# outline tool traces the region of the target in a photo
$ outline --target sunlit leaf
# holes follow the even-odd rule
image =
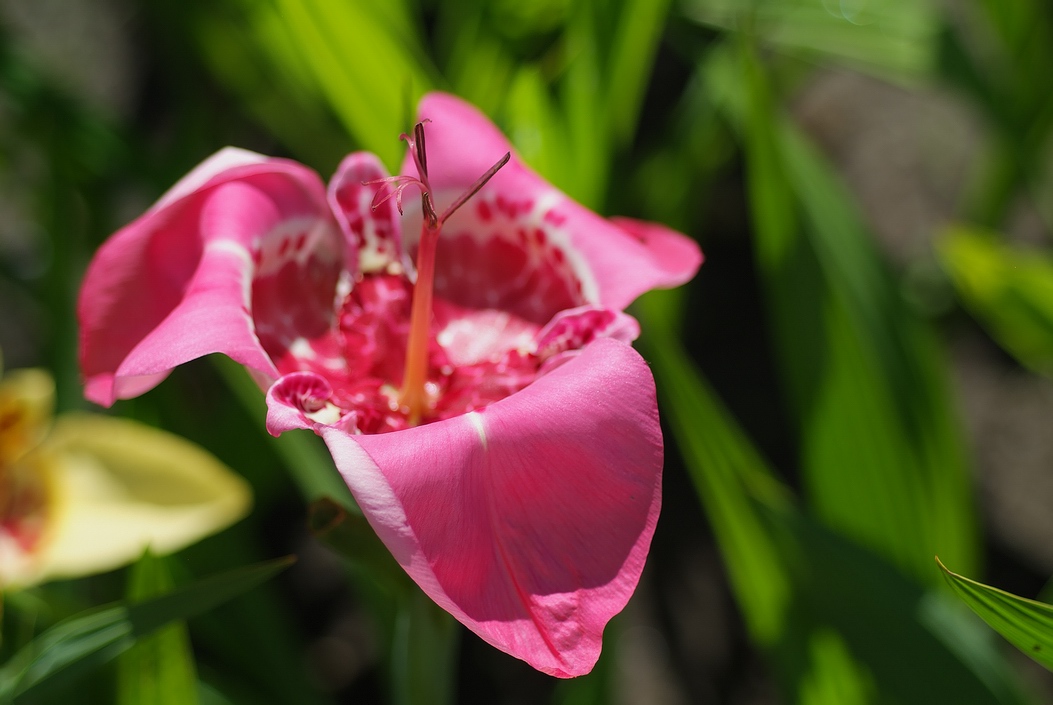
[[[631,140],[642,106],[644,94],[664,27],[664,22],[671,0],[623,0],[615,29],[613,33],[607,63],[607,96],[604,102],[611,125],[611,135],[615,146],[621,146]]]
[[[1001,242],[995,235],[962,227],[950,228],[940,244],[939,253],[961,299],[999,343],[1025,365],[1037,371],[1049,374],[1053,373],[1053,257],[1044,251],[1014,247]]]
[[[412,48],[418,44],[413,36],[407,36],[405,21],[392,21],[391,15],[383,10],[384,3],[350,3],[333,0],[305,3],[294,0],[275,0],[293,41],[306,57],[316,79],[343,123],[360,146],[378,155],[391,170],[398,169],[404,148],[398,140],[399,133],[408,130],[414,116],[406,113],[433,81]]]
[[[611,160],[610,122],[606,114],[606,107],[596,98],[604,93],[606,74],[604,70],[597,3],[580,2],[573,5],[565,29],[565,39],[569,60],[566,73],[561,83],[560,100],[561,111],[566,117],[568,142],[572,150],[565,159],[573,162],[573,178],[559,185],[572,197],[589,207],[597,207],[607,184],[609,167]]]
[[[576,176],[576,162],[565,158],[571,148],[568,142],[567,129],[539,70],[526,65],[517,72],[506,96],[507,127],[509,136],[521,157],[543,176],[558,185],[572,182]]]
[[[212,4],[208,12],[190,15],[202,59],[218,81],[237,96],[247,112],[262,124],[300,159],[323,172],[333,170],[352,143],[330,108],[324,93],[305,58],[293,41],[286,23],[271,2],[254,2],[247,0]]]
[[[1002,590],[975,581],[948,570],[943,564],[939,563],[945,577],[957,595],[981,618],[993,629],[1026,654],[1049,670],[1053,670],[1053,606],[1013,595]]]
[[[437,5],[436,38],[437,52],[444,61],[444,72],[453,92],[473,103],[488,115],[497,116],[517,70],[529,68],[517,64],[507,44],[488,25],[486,18],[489,5],[471,0],[448,0]]]

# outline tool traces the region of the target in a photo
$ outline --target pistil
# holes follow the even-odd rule
[[[415,126],[413,139],[403,135],[408,143],[418,172],[422,198],[423,220],[416,261],[417,277],[414,288],[403,381],[398,400],[400,407],[406,415],[410,425],[416,426],[432,405],[426,390],[431,313],[433,296],[435,259],[438,240],[444,221],[484,186],[510,159],[510,152],[506,154],[485,173],[440,216],[436,214],[428,177],[423,122]]]

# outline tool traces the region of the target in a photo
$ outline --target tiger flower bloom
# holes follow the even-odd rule
[[[566,678],[589,672],[599,656],[603,627],[623,608],[638,583],[659,513],[663,451],[652,375],[630,344],[640,328],[623,309],[643,291],[687,282],[702,262],[696,243],[661,226],[623,219],[605,220],[567,198],[521,163],[497,128],[472,107],[449,94],[426,95],[401,175],[389,178],[375,155],[359,152],[345,158],[327,188],[314,172],[297,163],[228,148],[205,161],[102,247],[89,267],[80,297],[81,359],[88,398],[105,405],[146,392],[180,363],[218,351],[246,366],[266,392],[270,433],[306,428],[322,436],[366,518],[403,568],[432,599],[485,641],[549,674]]]
[[[0,590],[23,588],[54,578],[71,578],[107,571],[136,560],[148,548],[159,554],[172,552],[222,529],[245,515],[251,502],[247,484],[206,452],[182,439],[131,421],[86,414],[64,414],[52,420],[53,379],[41,369],[14,370],[0,380]]]

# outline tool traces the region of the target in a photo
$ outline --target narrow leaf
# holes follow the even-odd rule
[[[0,702],[20,701],[48,685],[69,678],[106,662],[131,648],[138,640],[175,620],[182,620],[204,612],[268,580],[291,565],[293,558],[283,558],[237,569],[206,578],[171,592],[136,603],[121,602],[91,610],[61,622],[43,633],[14,655],[0,670]]]
[[[934,4],[927,1],[903,0],[886,0],[880,3],[851,3],[825,4],[808,0],[762,0],[750,4],[734,0],[691,0],[685,4],[685,14],[694,21],[726,31],[737,31],[747,27],[760,43],[810,60],[839,64],[894,80],[915,80],[928,74],[935,65],[940,16]]]
[[[847,193],[826,164],[787,119],[779,119],[769,78],[753,48],[744,41],[736,50],[716,49],[702,69],[719,104],[742,136],[746,154],[758,264],[767,293],[791,414],[801,424],[803,469],[810,501],[827,524],[877,549],[921,581],[936,582],[927,557],[938,550],[972,566],[978,558],[969,475],[949,398],[945,362],[934,336],[899,295]]]
[[[1053,606],[1017,596],[970,579],[950,571],[937,558],[937,562],[952,589],[980,618],[1012,644],[1049,670],[1053,670]]]
[[[195,667],[185,622],[176,621],[141,639],[118,658],[118,705],[196,705],[198,701],[198,686]],[[165,559],[147,552],[130,570],[127,598],[128,602],[138,602],[172,590],[173,584]]]
[[[725,559],[733,591],[752,637],[769,655],[786,701],[809,705],[887,704],[920,705],[943,702],[989,705],[1027,702],[1015,685],[1009,667],[987,640],[966,639],[968,623],[938,606],[941,596],[924,590],[881,557],[804,515],[792,502],[787,492],[681,349],[675,331],[678,307],[678,292],[650,292],[638,302],[646,333],[641,339],[658,383],[659,399]]]
[[[413,36],[406,36],[407,24],[403,21],[395,21],[378,9],[384,4],[340,2],[336,0],[304,3],[293,0],[277,0],[280,13],[294,43],[307,59],[313,73],[335,111],[358,144],[381,157],[390,170],[397,168],[402,154],[402,146],[397,139],[398,132],[406,128],[413,117],[406,114],[405,90],[409,92],[414,102],[433,81],[411,48],[420,44]]]

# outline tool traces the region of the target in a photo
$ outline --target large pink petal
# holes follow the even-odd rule
[[[609,221],[575,202],[537,175],[513,153],[511,160],[468,205],[450,219],[446,229],[455,235],[461,229],[479,231],[481,220],[490,223],[487,211],[495,211],[496,205],[512,215],[515,224],[501,226],[508,230],[521,228],[529,233],[542,230],[547,241],[562,249],[584,286],[584,299],[570,305],[592,303],[622,309],[647,290],[682,283],[692,277],[701,261],[697,246],[685,236],[663,228],[663,236],[640,238],[639,228]],[[429,177],[441,207],[458,196],[511,147],[494,125],[474,107],[450,94],[430,93],[420,101],[420,117],[430,121],[426,126]],[[404,160],[403,174],[417,175],[411,159]],[[673,251],[685,255],[678,267],[668,255]],[[412,238],[413,229],[407,226],[405,231]],[[505,239],[514,240],[510,231]]]
[[[88,398],[104,405],[142,393],[158,383],[173,366],[211,352],[223,352],[267,377],[274,377],[275,367],[257,339],[250,310],[251,285],[262,240],[286,222],[330,225],[323,184],[314,172],[287,160],[269,159],[238,150],[226,150],[207,161],[167,193],[150,211],[117,233],[101,247],[86,272],[78,304],[81,367],[86,380]]]
[[[486,641],[549,674],[568,678],[590,671],[599,655],[602,631],[608,620],[623,608],[638,582],[659,512],[663,452],[653,382],[647,365],[629,345],[603,338],[589,345],[581,355],[515,394],[481,411],[399,432],[373,436],[350,436],[331,426],[320,429],[344,477],[376,531],[408,573],[439,604]]]

